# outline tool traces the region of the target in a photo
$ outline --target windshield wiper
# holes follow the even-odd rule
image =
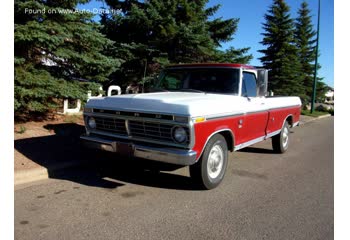
[[[196,89],[187,88],[183,88],[181,89],[177,89],[174,91],[182,91],[193,92],[204,93],[206,92]]]

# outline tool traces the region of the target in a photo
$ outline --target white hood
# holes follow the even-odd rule
[[[89,100],[86,107],[112,110],[129,111],[170,114],[192,116],[194,117],[199,116],[219,114],[231,112],[232,113],[242,111],[242,105],[244,99],[240,97],[229,95],[215,94],[184,92],[158,92],[156,93],[132,94],[111,96],[111,97],[94,98]]]
[[[157,113],[176,115],[182,115],[194,117],[227,114],[239,114],[286,107],[291,106],[300,106],[301,102],[299,97],[293,97],[253,98],[249,99],[245,97],[240,97],[232,95],[202,93],[184,92],[158,92],[156,93],[134,94],[120,95],[108,97],[97,98],[93,98],[88,101],[86,107],[91,108],[95,108],[109,110],[138,112]]]

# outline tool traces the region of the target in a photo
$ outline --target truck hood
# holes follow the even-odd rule
[[[156,93],[132,94],[111,96],[111,97],[94,98],[90,99],[86,105],[89,108],[96,108],[110,110],[131,111],[182,115],[195,117],[197,116],[212,115],[230,112],[231,114],[242,110],[242,105],[240,104],[244,99],[233,95],[213,94],[204,93],[182,92],[158,92]]]

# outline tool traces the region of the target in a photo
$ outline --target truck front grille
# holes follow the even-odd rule
[[[173,141],[171,133],[173,125],[164,124],[158,123],[145,122],[141,121],[136,121],[130,120],[129,123],[129,127],[131,136],[137,137],[148,138],[170,142],[174,142]]]
[[[111,132],[122,135],[127,135],[126,125],[125,124],[125,120],[121,119],[108,118],[98,117],[94,117],[96,122],[96,128],[97,130]]]
[[[168,144],[166,143],[175,144],[179,144],[174,141],[172,134],[172,128],[178,124],[157,122],[149,121],[141,119],[139,120],[119,118],[114,118],[99,116],[93,116],[96,122],[96,129],[101,135],[103,132],[129,138],[136,140],[146,141],[149,140],[154,142]],[[190,140],[190,135],[188,126],[183,126],[183,127],[187,133],[187,141],[181,144],[183,146],[189,144]]]

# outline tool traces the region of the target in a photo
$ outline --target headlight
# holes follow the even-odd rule
[[[89,117],[88,120],[88,125],[91,129],[95,129],[96,127],[96,122],[94,118],[93,117]]]
[[[179,143],[184,143],[187,139],[187,134],[184,128],[182,127],[177,126],[173,128],[173,132],[172,132],[174,140]]]

